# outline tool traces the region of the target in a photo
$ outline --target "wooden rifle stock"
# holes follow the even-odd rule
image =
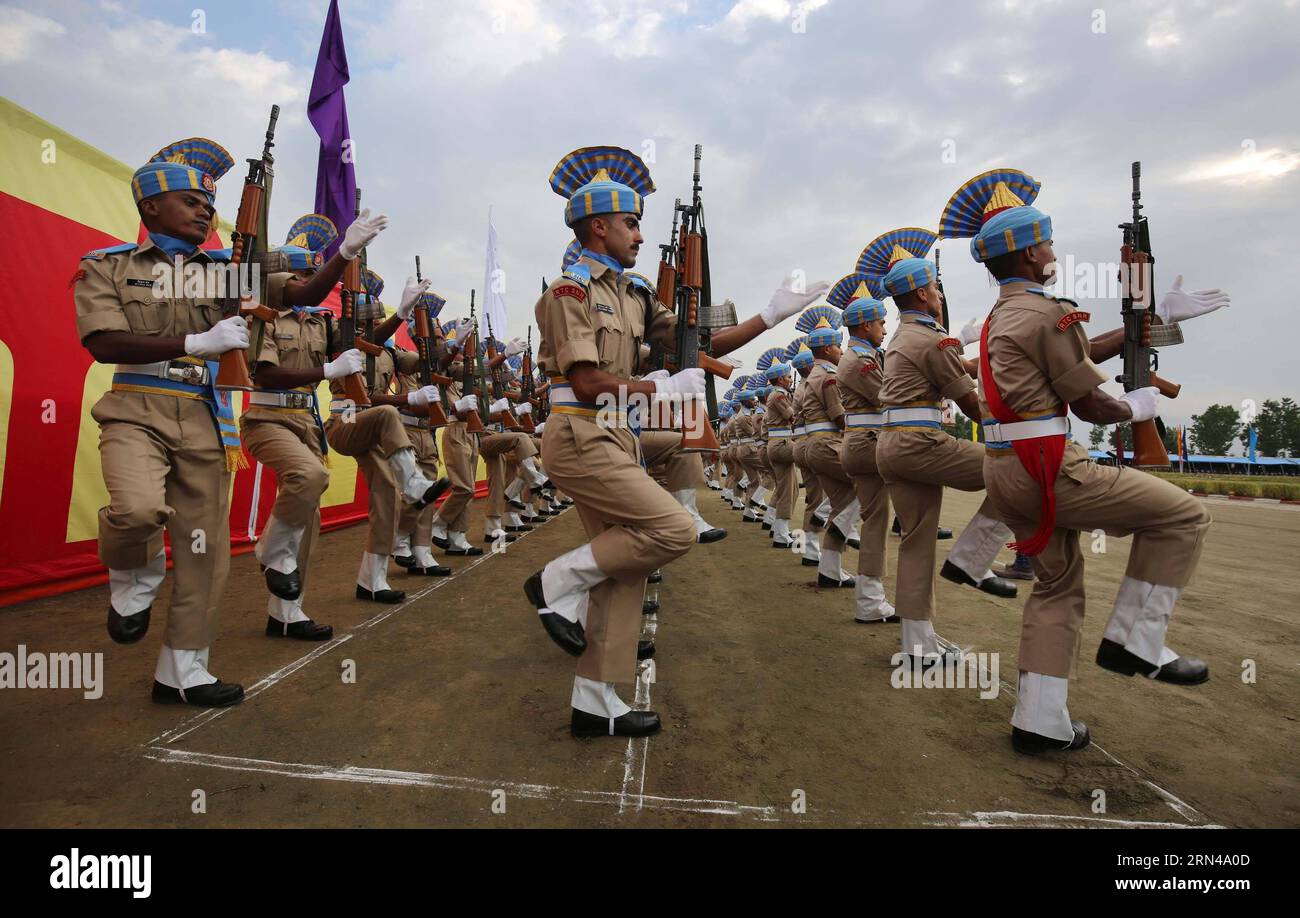
[[[355,295],[361,284],[359,259],[353,259],[345,264],[340,295],[341,310],[339,327],[341,343],[340,350],[346,349],[343,345],[351,339],[356,346],[355,319]],[[346,398],[358,408],[369,407],[371,403],[363,377],[358,373],[343,377],[343,387]]]
[[[248,159],[249,169],[237,214],[229,265],[235,268],[234,276],[239,277],[239,266],[254,259],[253,247],[256,243],[263,214],[268,167],[273,160],[271,149],[280,106],[273,104],[262,156]],[[254,387],[247,356],[245,349],[237,349],[221,354],[215,385],[217,389],[251,391]],[[237,308],[229,315],[238,315],[251,322],[255,320],[268,321],[275,319],[275,313],[268,307],[256,301],[251,293],[246,295],[240,290]]]

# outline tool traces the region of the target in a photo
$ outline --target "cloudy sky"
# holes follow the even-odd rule
[[[1115,262],[1128,205],[1130,161],[1141,160],[1161,289],[1182,272],[1189,288],[1221,286],[1233,294],[1232,309],[1185,325],[1187,344],[1163,353],[1162,373],[1184,385],[1164,417],[1177,424],[1212,403],[1300,395],[1296,371],[1297,211],[1300,207],[1300,2],[1290,0],[1082,3],[1065,0],[869,3],[845,0],[567,1],[555,0],[340,0],[352,77],[346,93],[360,183],[369,204],[389,214],[392,226],[372,250],[371,263],[395,288],[412,269],[416,253],[453,312],[482,281],[488,206],[499,234],[512,334],[525,332],[543,275],[554,276],[569,236],[547,178],[556,161],[574,147],[608,143],[647,153],[658,192],[648,199],[641,270],[652,278],[675,196],[689,196],[692,146],[700,142],[715,296],[734,299],[743,318],[759,310],[787,272],[833,281],[850,271],[862,247],[880,232],[903,225],[935,226],[947,197],[967,178],[998,165],[1022,168],[1044,183],[1038,205],[1053,216],[1058,255],[1081,265]],[[304,111],[327,0],[111,1],[0,2],[0,86],[6,96],[129,164],[137,165],[166,142],[195,134],[216,139],[239,160],[257,153],[270,104],[281,104],[272,233],[312,208],[318,142]],[[962,241],[947,241],[942,261],[954,328],[987,311],[995,295]],[[1093,334],[1118,324],[1119,301],[1081,295]],[[792,320],[741,352],[750,368],[761,349],[795,337]],[[232,218],[240,187],[238,166],[221,186],[217,207]]]

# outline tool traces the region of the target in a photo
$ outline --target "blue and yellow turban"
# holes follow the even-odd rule
[[[844,310],[842,318],[845,326],[849,327],[862,325],[866,323],[886,317],[886,307],[880,300],[870,297],[859,297],[853,301]]]
[[[643,211],[644,196],[654,192],[655,188],[645,163],[633,153],[623,148],[601,146],[577,149],[561,159],[551,174],[550,185],[555,192],[568,200],[565,212],[565,223],[571,227],[588,216],[613,213],[632,213],[640,217]]]
[[[854,300],[862,297],[879,298],[882,292],[878,279],[859,272],[855,272],[840,279],[831,289],[827,299],[830,305],[843,309]]]
[[[858,272],[875,279],[881,293],[893,297],[922,288],[936,280],[937,272],[935,264],[925,258],[937,239],[937,233],[917,227],[909,227],[894,230],[880,235],[865,247],[859,257],[856,268]]]
[[[820,305],[805,309],[796,320],[796,330],[806,335],[810,333],[820,325],[825,325],[834,330],[840,329],[842,325],[842,319],[840,310],[828,305]]]
[[[766,376],[766,371],[775,363],[782,362],[785,349],[781,347],[772,347],[761,353],[756,363],[756,367],[758,371]]]
[[[1037,197],[1042,185],[1026,173],[1012,169],[997,169],[976,176],[956,191],[944,209],[940,221],[940,235],[944,238],[972,238],[970,249],[973,258],[980,263],[1007,253],[1017,251],[1052,239],[1051,218],[1030,205]]]
[[[362,273],[362,280],[364,288],[369,299],[378,301],[384,287],[384,282],[381,276],[368,267],[365,267]]]
[[[204,194],[211,205],[215,200],[215,184],[234,164],[234,160],[225,149],[213,141],[203,138],[189,138],[166,146],[151,157],[149,162],[135,171],[132,180],[133,197],[137,204],[146,199],[168,191],[193,190]]]
[[[321,252],[331,243],[337,239],[339,234],[335,225],[329,217],[313,213],[302,216],[292,224],[288,231],[285,242],[287,246],[301,247],[313,252]]]
[[[562,271],[565,271],[577,261],[580,255],[582,248],[581,244],[574,240],[565,249],[562,260]]]
[[[766,378],[770,382],[785,376],[790,376],[793,372],[793,368],[790,363],[782,362],[774,363],[766,370]]]
[[[427,309],[429,318],[432,320],[437,318],[444,307],[446,302],[444,298],[435,293],[428,291],[418,297],[416,304],[417,308]]]
[[[290,269],[294,271],[304,271],[318,269],[323,262],[323,255],[318,251],[314,251],[295,245],[286,245],[273,250],[285,257],[288,261]]]
[[[842,344],[842,329],[834,328],[824,319],[820,319],[818,324],[807,336],[807,345],[812,350],[823,347],[836,346]]]

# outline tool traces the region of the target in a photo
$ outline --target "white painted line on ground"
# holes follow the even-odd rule
[[[1190,822],[1198,820],[1208,826],[1208,820],[1193,807],[1147,778],[1138,769],[1119,759],[1093,741],[1090,745],[1095,748],[1114,763],[1128,771],[1159,796],[1171,809]],[[1000,690],[999,694],[1008,697],[1015,704],[1017,697],[1017,689],[1005,680],[999,679]],[[946,648],[960,650],[956,644],[936,634],[937,641]]]
[[[245,691],[245,701],[267,690],[314,660],[330,652],[359,633],[402,611],[500,553],[486,549],[483,555],[449,577],[437,578],[437,582],[408,596],[405,601],[384,610],[354,626],[346,633],[327,642],[278,670],[263,677]],[[241,707],[237,705],[231,707],[207,709],[143,744],[148,747],[161,742],[173,743],[227,713]],[[522,533],[515,544],[527,537],[530,533]]]
[[[1212,824],[1194,825],[1166,822],[1126,820],[1113,818],[1020,813],[1011,811],[965,813],[947,812],[930,812],[922,815],[933,818],[926,823],[933,826],[966,827],[1027,827],[1066,828],[1167,828],[1190,829],[1220,829],[1226,827]]]
[[[489,795],[499,789],[524,798],[622,807],[626,795],[622,792],[569,789],[546,785],[382,769],[280,762],[269,760],[195,752],[163,746],[148,746],[144,751],[145,757],[162,763],[209,767],[229,770],[270,774],[299,779],[324,780],[394,786],[408,786],[474,792]],[[649,795],[639,795],[638,807],[691,813],[750,817],[762,821],[779,821],[776,807],[744,805],[734,801]]]

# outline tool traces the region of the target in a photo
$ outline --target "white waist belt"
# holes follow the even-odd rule
[[[768,433],[769,438],[790,438],[793,434],[790,428],[769,428]]]
[[[885,418],[885,423],[893,424],[915,422],[932,422],[938,424],[942,424],[942,411],[937,408],[889,408],[884,412]]]
[[[1062,416],[1007,423],[983,422],[982,427],[987,442],[1007,442],[1054,435],[1068,434],[1070,426],[1068,417]]]
[[[875,428],[884,424],[884,412],[881,413],[851,413],[846,415],[846,427],[851,428]]]
[[[403,424],[408,427],[429,428],[429,419],[426,417],[418,417],[398,412]]]
[[[199,385],[209,384],[208,370],[205,365],[182,362],[162,361],[153,363],[137,365],[121,364],[116,365],[116,372],[148,376]]]
[[[806,425],[805,430],[806,433],[825,432],[840,433],[839,428],[833,422],[827,421],[822,422],[816,422]]]
[[[256,406],[301,409],[311,409],[313,405],[312,392],[288,392],[255,390],[250,393],[250,404]]]
[[[798,437],[804,436],[807,434],[807,430],[806,426],[802,425],[798,425],[793,428],[793,436]]]

